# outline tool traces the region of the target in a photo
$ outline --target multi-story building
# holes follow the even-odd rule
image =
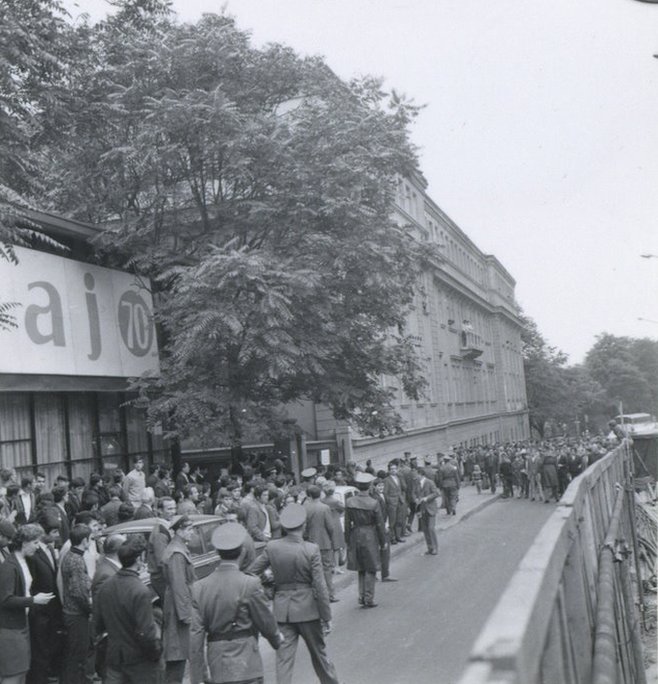
[[[530,436],[521,347],[521,325],[514,297],[515,280],[495,257],[483,253],[453,221],[427,196],[425,179],[419,177],[399,179],[395,211],[395,220],[411,226],[417,239],[436,243],[441,256],[433,268],[424,272],[408,321],[409,330],[416,340],[420,358],[424,360],[427,383],[426,395],[421,401],[412,401],[397,387],[396,407],[405,422],[403,434],[384,438],[365,437],[334,421],[329,408],[306,405],[296,416],[309,441],[337,439],[337,450],[343,458],[362,462],[369,458],[378,466],[409,451],[420,457],[446,451],[452,447],[520,440]],[[383,383],[395,388],[399,384],[394,378],[382,378]],[[310,450],[307,463],[313,463],[318,455]]]

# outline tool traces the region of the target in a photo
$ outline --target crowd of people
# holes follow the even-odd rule
[[[337,682],[336,671],[327,654],[324,639],[331,627],[331,603],[337,601],[333,578],[347,569],[358,572],[358,602],[364,609],[375,608],[375,581],[396,582],[390,574],[391,545],[404,544],[414,527],[423,533],[428,555],[437,555],[436,515],[456,515],[461,486],[496,492],[502,486],[502,497],[548,502],[559,499],[571,479],[608,451],[608,440],[588,437],[456,448],[421,460],[408,452],[376,471],[371,462],[306,468],[298,483],[282,462],[258,458],[224,471],[215,479],[185,463],[173,478],[170,469],[158,464],[146,475],[141,457],[127,475],[118,470],[105,477],[95,473],[86,481],[59,475],[49,488],[42,473],[16,478],[14,471],[0,469],[0,682],[45,684],[57,677],[65,684],[76,684],[99,679],[108,682],[182,682],[188,663],[192,682],[262,681],[262,666],[255,638],[261,632],[277,651],[277,683],[291,682],[297,640],[303,637],[320,682]],[[222,559],[216,573],[197,581],[188,545],[194,531],[190,514],[214,514],[221,519],[211,542]],[[103,529],[131,519],[155,519],[147,540]]]

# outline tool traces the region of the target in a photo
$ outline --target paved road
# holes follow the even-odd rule
[[[463,670],[473,643],[518,563],[555,506],[519,500],[497,500],[462,522],[439,534],[439,556],[424,556],[424,544],[415,545],[392,562],[391,574],[399,579],[397,583],[377,584],[376,597],[379,606],[371,611],[357,607],[356,585],[352,584],[338,593],[339,603],[333,604],[334,630],[328,640],[330,654],[336,665],[341,682],[348,684],[454,684]],[[317,681],[304,645],[300,642],[293,684],[311,684]],[[265,664],[265,684],[274,684],[274,653],[262,639],[261,648]]]

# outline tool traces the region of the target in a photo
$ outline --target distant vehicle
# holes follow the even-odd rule
[[[655,416],[647,413],[634,413],[632,414],[622,414],[615,417],[616,422],[623,428],[630,437],[637,437],[658,435],[658,423]]]
[[[211,573],[219,563],[220,559],[211,542],[212,533],[224,520],[216,515],[189,515],[195,531],[187,545],[191,556],[196,578],[200,579]],[[128,521],[106,528],[101,537],[101,543],[111,534],[122,533],[129,537],[140,534],[147,540],[158,519],[154,517],[145,519]]]

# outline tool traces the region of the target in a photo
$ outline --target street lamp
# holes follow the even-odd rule
[[[654,254],[641,254],[640,257],[647,259],[654,258],[658,258],[658,255]],[[658,3],[658,0],[657,1]]]

